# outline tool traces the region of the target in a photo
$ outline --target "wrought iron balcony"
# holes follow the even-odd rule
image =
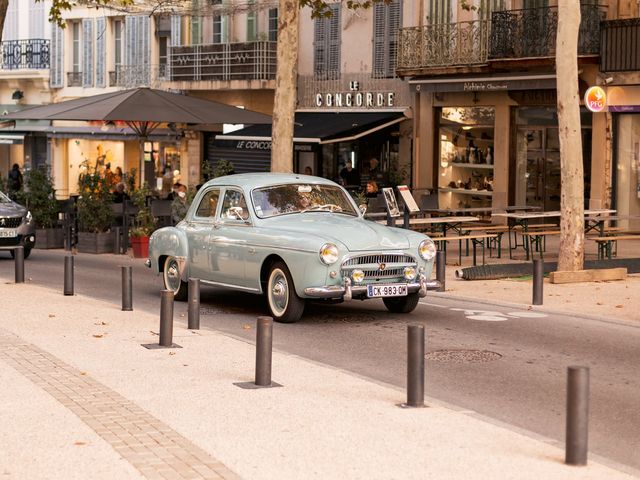
[[[398,72],[407,69],[442,67],[462,65],[481,64],[485,63],[487,59],[487,48],[490,26],[490,22],[486,20],[430,25],[421,27],[400,28],[397,65]]]
[[[491,39],[489,54],[489,59],[513,59],[553,57],[556,51],[556,38],[558,22],[558,11],[556,6],[549,7],[492,12]],[[605,9],[596,4],[581,3],[581,21],[578,42],[578,55],[598,55],[600,46],[600,23],[605,17]]]
[[[168,81],[217,81],[240,80],[266,80],[275,79],[276,71],[276,42],[261,41],[259,42],[211,44],[172,47],[169,56],[169,68]]]
[[[602,26],[600,66],[600,70],[604,72],[633,71],[640,70],[640,18],[633,18],[631,19],[604,21]]]
[[[0,42],[0,51],[2,62],[1,68],[6,70],[25,69],[50,69],[50,41],[46,39],[29,39],[27,40],[18,40],[4,41]]]

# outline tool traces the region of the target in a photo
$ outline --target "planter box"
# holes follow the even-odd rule
[[[47,228],[43,229],[36,229],[36,239],[35,248],[40,249],[53,249],[64,248],[64,228]]]
[[[149,254],[149,236],[143,237],[130,237],[131,245],[133,252],[135,258],[148,258]]]
[[[77,246],[78,252],[85,253],[94,253],[98,254],[103,253],[113,253],[114,247],[114,236],[112,232],[93,233],[85,232],[78,232],[78,242]]]

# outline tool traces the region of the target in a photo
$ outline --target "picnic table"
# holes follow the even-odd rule
[[[559,217],[561,216],[561,211],[543,211],[539,212],[517,212],[493,213],[492,216],[501,217],[506,217],[509,221],[509,228],[510,258],[512,254],[512,250],[518,247],[517,243],[512,249],[511,242],[511,235],[512,231],[515,226],[521,226],[523,230],[523,241],[522,245],[526,254],[526,260],[529,260],[530,251],[528,238],[529,226],[529,221],[534,220]],[[584,211],[585,221],[590,224],[596,223],[599,228],[604,228],[604,222],[611,218],[610,215],[616,213],[616,210],[608,209],[589,209]]]

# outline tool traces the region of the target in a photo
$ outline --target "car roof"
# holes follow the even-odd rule
[[[279,173],[266,172],[262,173],[250,173],[229,175],[215,178],[207,182],[204,186],[227,185],[232,185],[241,187],[250,190],[256,188],[291,183],[306,183],[330,185],[338,185],[334,182],[324,178],[300,174],[288,173]]]

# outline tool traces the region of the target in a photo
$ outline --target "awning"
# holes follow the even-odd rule
[[[18,133],[14,133],[6,134],[0,133],[0,144],[23,144],[24,138],[24,134]]]
[[[356,113],[348,112],[296,112],[294,122],[294,136],[293,141],[299,143],[312,143],[325,144],[355,140],[377,131],[398,123],[407,119],[403,113],[397,112],[360,112]],[[217,135],[215,140],[254,141],[271,142],[271,125],[254,125],[226,134]]]
[[[13,128],[0,129],[0,144],[5,143],[21,143],[25,135],[39,133],[51,138],[84,139],[107,141],[137,141],[140,139],[133,130],[127,127],[118,127],[109,125],[99,126],[62,126],[40,125],[33,124],[31,125],[17,125]],[[178,140],[179,136],[174,132],[168,129],[157,129],[147,137],[147,141],[163,141],[172,142]],[[21,140],[14,142],[3,141],[4,137],[11,138],[15,137]]]
[[[556,89],[556,74],[552,72],[547,73],[509,74],[489,74],[485,75],[447,76],[423,78],[414,78],[409,81],[411,89],[415,91],[444,92],[484,92],[518,90]]]

